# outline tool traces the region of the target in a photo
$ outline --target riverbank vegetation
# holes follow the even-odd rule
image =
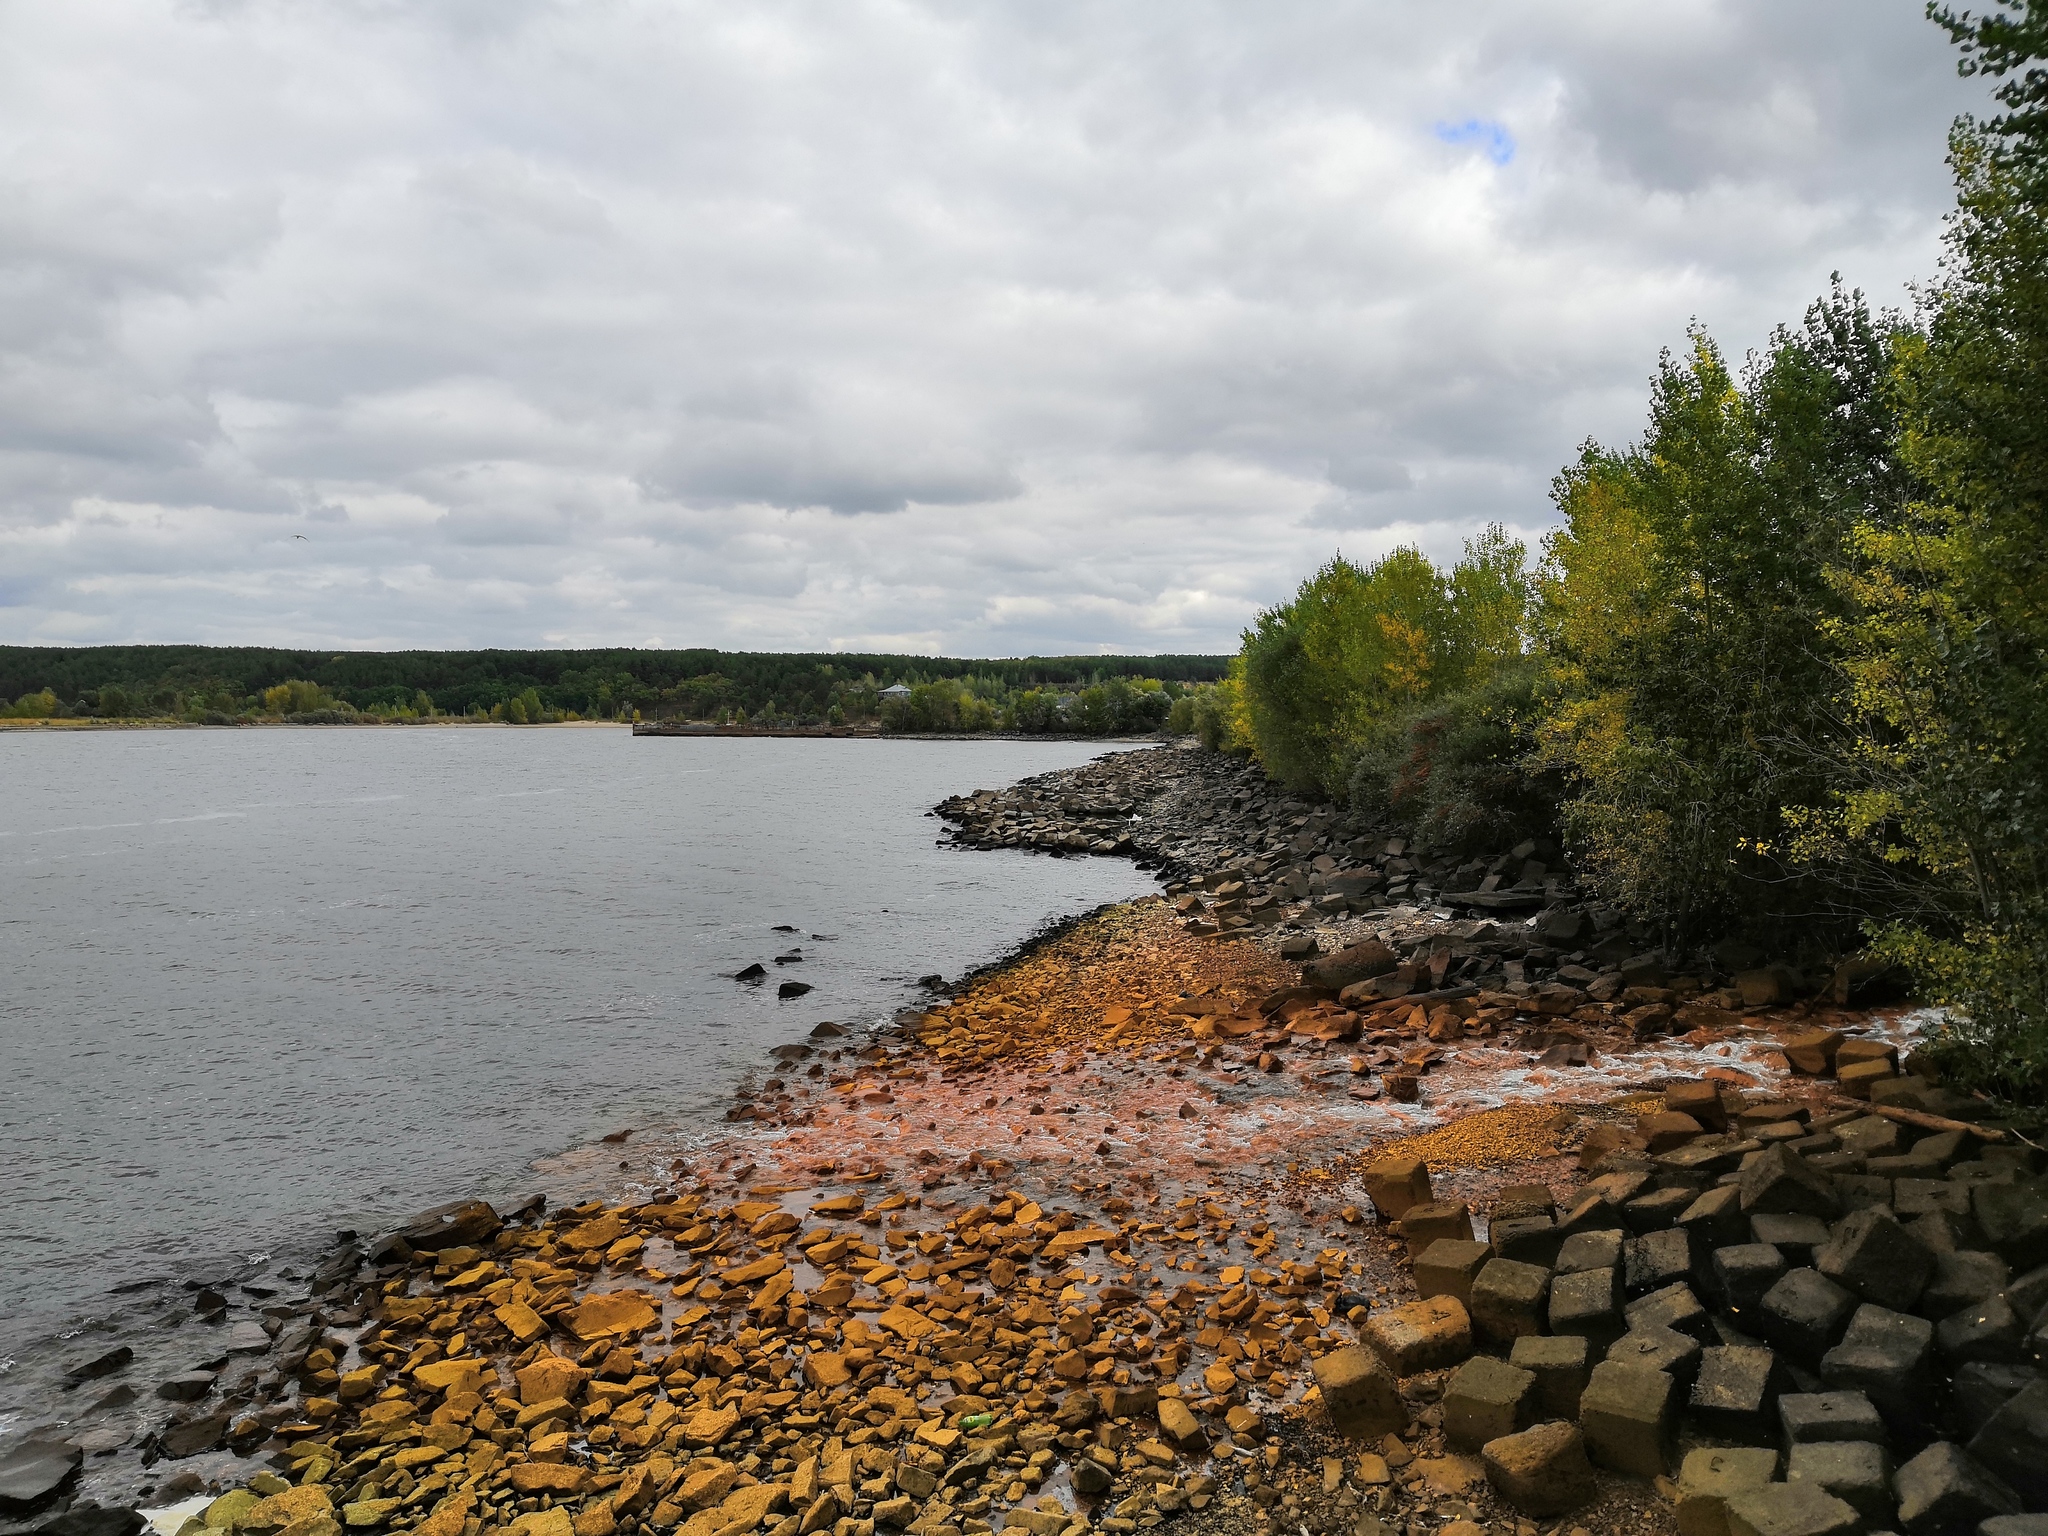
[[[870,724],[886,729],[1117,735],[1157,731],[1184,688],[1224,677],[1229,658],[1196,656],[1028,658],[974,661],[890,655],[729,653],[711,650],[497,651],[326,654],[282,649],[141,646],[69,648],[0,647],[1,718],[24,719],[172,720],[223,725],[267,719],[305,723],[488,719],[520,724],[584,720],[678,719],[774,725]],[[893,686],[910,689],[908,698],[885,694]]]
[[[1407,548],[1366,566],[1335,558],[1247,630],[1231,676],[1189,704],[1209,745],[1254,753],[1274,774],[1437,845],[1495,849],[1527,835],[1554,835],[1606,900],[1661,930],[1675,949],[1738,933],[1775,949],[1841,952],[1865,942],[1952,1009],[1946,1064],[1964,1081],[2018,1092],[2048,1090],[2048,636],[2048,73],[2048,26],[1935,14],[1964,49],[1964,70],[2002,77],[2000,118],[1958,122],[1950,146],[1959,194],[1942,277],[1911,315],[1877,314],[1841,283],[1738,367],[1701,328],[1658,363],[1641,437],[1619,448],[1589,442],[1553,483],[1559,526],[1534,553],[1489,528],[1446,570]]]

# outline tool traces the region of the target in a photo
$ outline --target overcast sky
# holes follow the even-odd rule
[[[1616,443],[1640,431],[1649,371],[1695,316],[1739,355],[1842,274],[1886,304],[1936,272],[1950,118],[1984,101],[1916,0],[1525,0],[1447,7],[1366,0],[987,0],[947,5],[881,0],[0,0],[0,642],[200,641],[353,647],[624,644],[1013,653],[1234,651],[1240,627],[1335,551],[1368,558],[1409,540],[1442,558],[1490,519],[1540,539],[1552,475],[1588,435]]]

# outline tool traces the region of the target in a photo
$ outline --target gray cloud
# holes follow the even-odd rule
[[[1687,0],[1654,8],[1565,0],[1497,0],[1444,27],[1385,1],[1173,6],[582,0],[81,0],[8,11],[0,100],[0,638],[24,643],[178,639],[336,644],[716,643],[761,647],[894,646],[965,653],[1218,648],[1337,547],[1367,557],[1408,539],[1441,556],[1492,518],[1539,537],[1550,476],[1585,436],[1633,433],[1656,352],[1697,316],[1738,353],[1820,293],[1835,268],[1888,303],[1935,270],[1948,120],[1981,100],[1912,0]]]

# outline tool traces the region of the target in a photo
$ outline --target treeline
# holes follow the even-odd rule
[[[1836,288],[1738,369],[1702,330],[1658,364],[1642,437],[1621,448],[1589,443],[1554,482],[1560,525],[1536,557],[1493,529],[1447,571],[1407,548],[1367,567],[1336,558],[1245,632],[1242,653],[1199,724],[1210,744],[1253,752],[1287,781],[1388,818],[1432,845],[1499,848],[1536,832],[1560,837],[1601,896],[1683,948],[1734,933],[1784,951],[1840,954],[1864,945],[1951,1009],[1940,1049],[1955,1078],[2020,1094],[2048,1091],[2048,349],[2048,26],[1935,14],[1964,48],[1964,70],[2004,76],[2002,117],[1957,123],[1949,146],[1959,193],[1942,276],[1913,315],[1872,314],[1859,294]]]
[[[736,653],[705,649],[673,650],[318,652],[301,650],[188,646],[105,646],[77,648],[0,647],[0,716],[169,719],[220,724],[261,717],[301,720],[488,718],[527,723],[580,719],[684,719],[799,725],[887,721],[902,729],[994,729],[984,719],[1019,730],[1101,734],[1156,729],[1185,687],[1225,676],[1228,658],[1195,656],[1030,658],[976,661],[894,655]],[[900,684],[913,690],[907,705],[883,700],[883,690]],[[977,721],[969,726],[915,723],[948,716]]]

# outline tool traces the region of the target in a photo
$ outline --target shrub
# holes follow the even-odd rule
[[[1554,701],[1555,687],[1546,667],[1532,657],[1501,668],[1476,687],[1401,711],[1378,724],[1357,759],[1348,788],[1354,812],[1386,817],[1431,847],[1452,853],[1499,849],[1554,831],[1563,775],[1535,760],[1538,727]]]

